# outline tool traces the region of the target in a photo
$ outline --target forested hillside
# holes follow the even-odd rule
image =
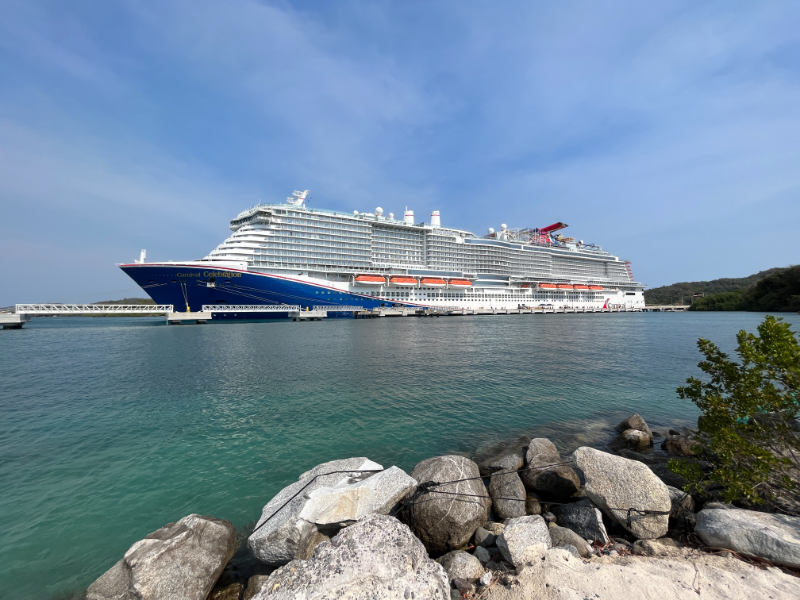
[[[710,295],[703,298],[696,299],[690,310],[707,311],[728,310],[765,311],[775,312],[800,311],[800,266],[794,266],[783,269],[775,269],[766,277],[761,279],[745,289]]]
[[[683,282],[651,289],[644,292],[646,304],[653,305],[673,304],[690,303],[693,294],[715,294],[743,290],[781,269],[772,268],[747,277],[739,278],[723,278],[710,281],[688,282]]]

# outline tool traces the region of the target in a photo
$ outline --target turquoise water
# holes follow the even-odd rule
[[[502,439],[543,430],[558,431],[558,421],[596,421],[636,410],[655,426],[696,418],[694,406],[677,398],[674,389],[697,370],[696,338],[704,335],[731,351],[738,329],[754,330],[764,315],[745,313],[557,315],[346,320],[165,326],[156,318],[79,318],[35,319],[25,330],[0,331],[0,596],[23,599],[67,597],[81,590],[119,559],[131,544],[162,525],[193,512],[230,519],[239,529],[252,523],[271,496],[309,467],[334,458],[363,455],[410,470],[418,460],[443,453],[472,453]],[[800,315],[784,315],[799,330]]]

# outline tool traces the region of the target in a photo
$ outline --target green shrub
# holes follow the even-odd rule
[[[706,376],[706,382],[691,376],[677,391],[680,397],[693,402],[703,411],[698,423],[695,451],[701,461],[670,460],[667,467],[689,481],[685,491],[703,491],[713,487],[722,486],[724,501],[744,500],[755,504],[776,502],[776,490],[796,501],[800,499],[796,482],[791,477],[792,470],[800,467],[797,462],[800,450],[800,439],[794,429],[799,408],[800,370],[800,345],[789,325],[779,318],[769,316],[758,326],[758,336],[742,331],[737,334],[739,363],[733,361],[712,342],[700,337],[698,346],[705,359],[698,364]]]

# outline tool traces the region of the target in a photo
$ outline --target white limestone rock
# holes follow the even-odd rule
[[[274,571],[254,595],[252,600],[332,600],[336,599],[403,600],[413,598],[419,600],[450,600],[450,587],[444,568],[429,558],[424,547],[407,527],[391,516],[372,514],[343,529],[329,542],[323,542],[308,561],[294,561]]]
[[[394,466],[361,481],[352,484],[349,480],[343,480],[334,486],[318,488],[308,494],[309,498],[299,515],[301,519],[320,525],[325,525],[358,520],[372,513],[388,514],[396,504],[417,487],[417,482],[398,467]]]
[[[484,570],[483,566],[478,558],[464,551],[451,551],[436,560],[444,569],[451,581],[458,578],[466,580],[472,583],[479,579],[484,574]]]
[[[697,515],[696,534],[709,546],[726,548],[741,553],[763,558],[795,568],[800,568],[800,517],[777,514],[770,514],[740,509],[703,509]]]
[[[520,565],[526,551],[529,547],[539,544],[543,544],[548,548],[552,547],[551,539],[546,522],[539,514],[509,519],[506,523],[503,532],[497,539],[497,545],[505,559],[516,567]]]
[[[343,481],[353,484],[371,477],[374,471],[383,471],[382,466],[364,457],[358,457],[331,461],[320,465],[301,475],[298,481],[280,491],[265,507],[253,533],[248,539],[248,545],[255,558],[269,565],[279,566],[309,554],[309,541],[316,536],[318,532],[315,524],[300,517],[311,493],[320,488],[335,486]]]

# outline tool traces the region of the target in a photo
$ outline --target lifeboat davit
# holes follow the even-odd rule
[[[472,286],[472,285],[471,281],[464,279],[450,279],[448,283],[452,286],[460,286],[464,287],[468,286]]]
[[[538,286],[539,288],[550,289],[556,289],[557,285],[550,283],[539,283]]]
[[[574,289],[574,286],[569,284],[559,284],[555,287],[557,287],[557,289],[570,290]]]
[[[398,286],[417,285],[418,281],[416,278],[405,276],[391,276],[389,279],[389,284]]]
[[[588,289],[592,290],[601,291],[605,289],[601,286],[595,285],[591,285],[587,287],[589,288]]]
[[[420,282],[421,286],[438,287],[445,287],[447,284],[446,280],[439,278],[422,278]]]
[[[580,284],[576,284],[572,287],[576,290],[588,290],[589,288],[589,286]]]
[[[375,285],[377,284],[382,285],[386,283],[386,281],[384,277],[376,275],[359,275],[355,277],[355,284],[371,285]]]

